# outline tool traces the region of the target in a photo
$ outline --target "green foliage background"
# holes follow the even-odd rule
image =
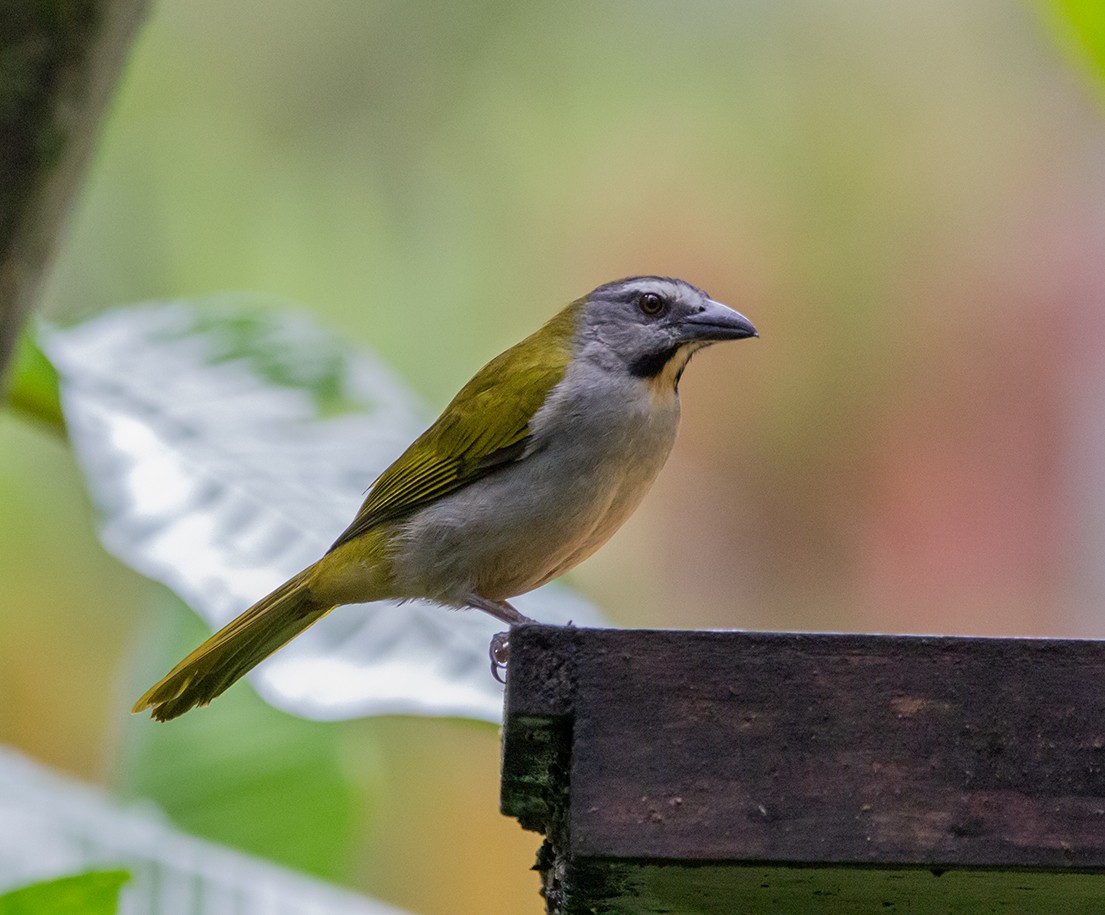
[[[1070,43],[1072,59],[1081,57],[1090,72],[1090,78],[1101,89],[1105,89],[1105,8],[1093,0],[1051,0],[1050,10],[1058,30]]]
[[[112,915],[116,912],[119,893],[128,876],[124,871],[102,871],[75,875],[30,885],[0,895],[0,915]]]

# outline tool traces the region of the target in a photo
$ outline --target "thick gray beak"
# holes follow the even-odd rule
[[[748,319],[734,310],[718,302],[707,299],[699,311],[686,317],[683,322],[686,335],[689,340],[719,341],[759,336],[756,329]]]

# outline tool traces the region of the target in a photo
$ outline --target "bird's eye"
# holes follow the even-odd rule
[[[641,293],[638,301],[638,305],[643,314],[650,316],[655,316],[661,313],[666,306],[666,302],[659,294],[651,292]]]

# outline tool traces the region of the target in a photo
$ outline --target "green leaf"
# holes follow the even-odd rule
[[[4,393],[4,399],[11,408],[46,425],[64,436],[65,428],[59,392],[59,377],[54,367],[30,333],[24,332],[17,344]]]
[[[119,891],[130,875],[124,871],[94,871],[34,884],[0,895],[0,915],[113,915],[117,910]]]
[[[168,343],[176,340],[202,338],[208,343],[207,364],[214,367],[230,363],[247,366],[250,372],[277,387],[305,393],[313,400],[316,416],[323,419],[357,411],[364,407],[349,392],[347,382],[347,353],[334,339],[324,335],[301,335],[293,348],[289,348],[286,326],[280,315],[262,307],[252,311],[245,307],[250,301],[264,302],[264,297],[226,293],[205,299],[205,310],[193,312],[190,325],[151,337],[151,344]]]
[[[1066,46],[1071,56],[1083,63],[1100,88],[1105,90],[1105,4],[1098,0],[1050,0],[1050,6],[1060,39]]]
[[[363,826],[364,805],[357,782],[371,780],[371,773],[350,773],[342,766],[343,742],[340,726],[313,722],[282,713],[264,703],[245,683],[219,698],[214,708],[192,713],[165,725],[137,716],[128,722],[120,788],[128,795],[153,799],[184,830],[329,879],[347,877],[350,847]],[[144,653],[142,681],[162,672],[204,636],[205,628],[182,604],[167,595],[166,606],[158,621],[161,645]]]

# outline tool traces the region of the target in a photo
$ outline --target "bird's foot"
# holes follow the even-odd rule
[[[489,648],[489,653],[492,675],[495,680],[505,685],[505,679],[503,675],[508,666],[510,650],[510,632],[499,632],[492,637]]]
[[[506,600],[494,601],[473,593],[466,596],[465,600],[468,605],[488,613],[497,619],[512,626],[537,622],[520,612]],[[508,667],[510,650],[510,631],[497,633],[492,639],[489,648],[489,653],[492,675],[499,682],[505,684],[504,673]]]

